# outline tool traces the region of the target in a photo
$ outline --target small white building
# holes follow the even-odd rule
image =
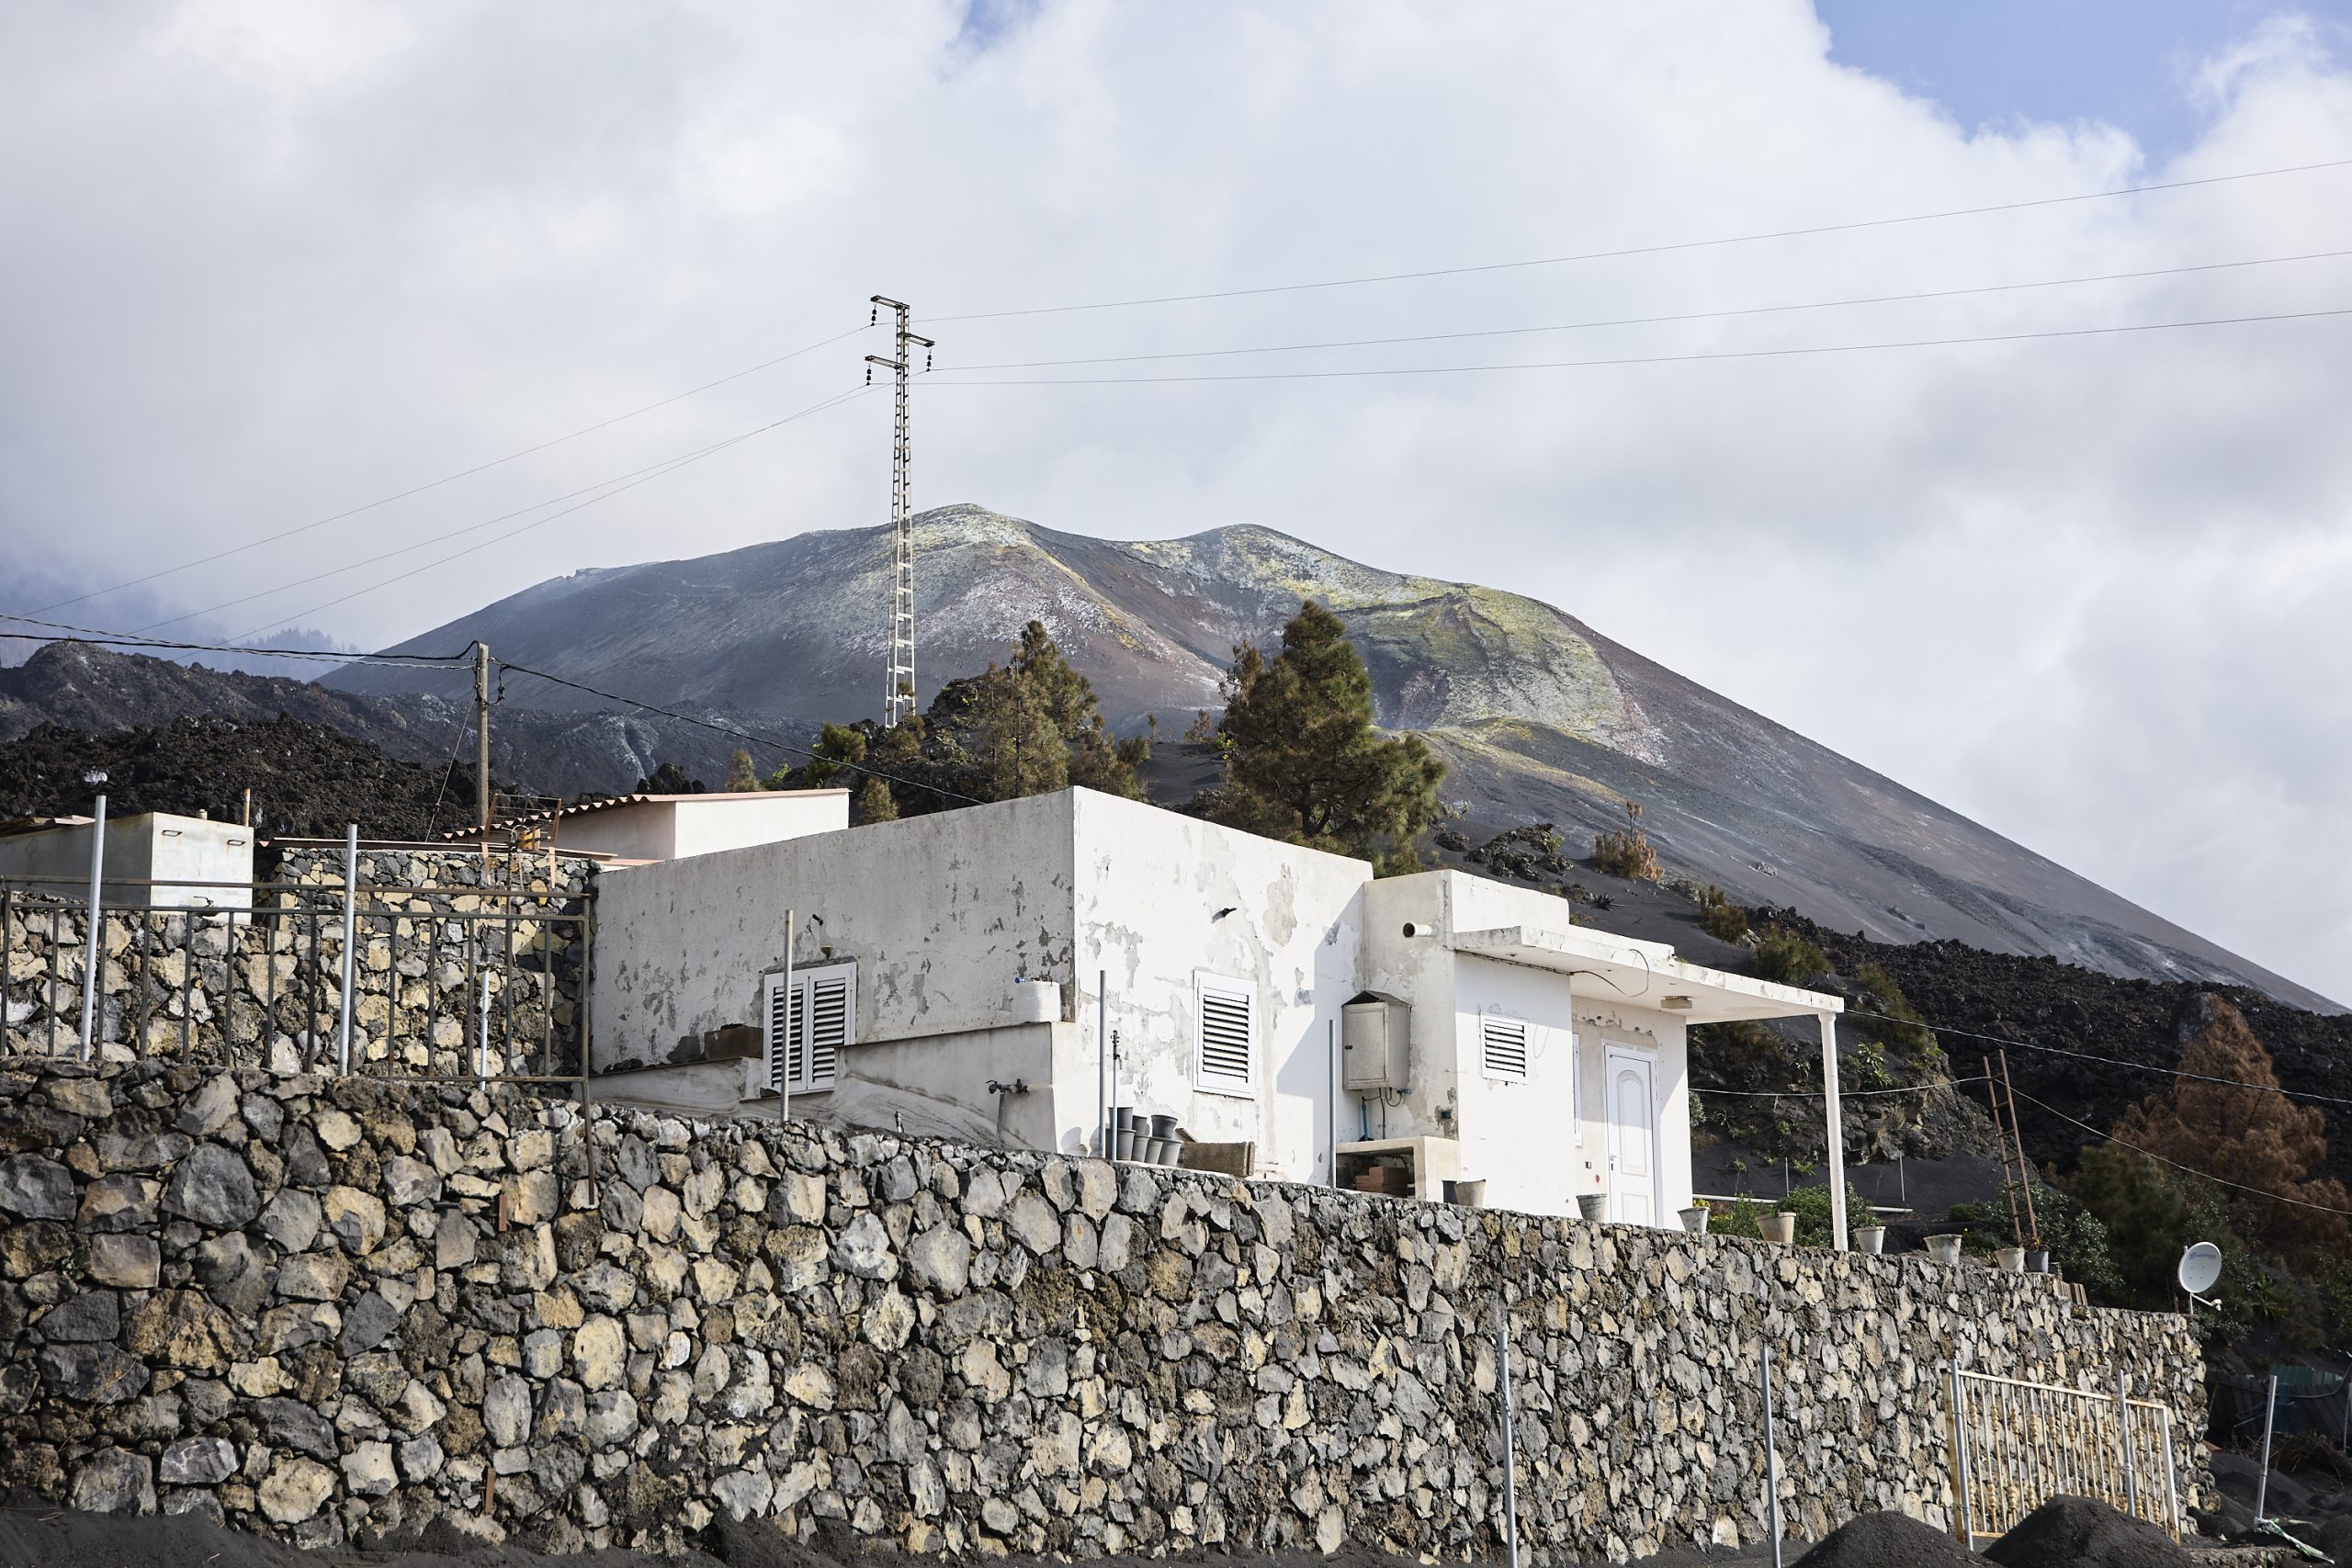
[[[105,826],[103,901],[108,908],[250,908],[254,859],[253,829],[241,824],[158,812],[112,817]],[[0,879],[17,883],[23,889],[77,901],[86,897],[95,824],[87,817],[0,823]]]
[[[849,793],[845,788],[679,794],[636,794],[583,801],[500,824],[502,831],[521,828],[549,830],[557,849],[632,862],[661,862],[750,847],[846,828],[849,822]],[[469,838],[471,830],[460,829],[442,835],[452,841]]]
[[[1080,1153],[1098,1150],[1108,1105],[1173,1115],[1191,1140],[1250,1147],[1252,1173],[1303,1182],[1349,1182],[1364,1164],[1403,1165],[1422,1197],[1453,1179],[1484,1180],[1487,1203],[1534,1213],[1573,1213],[1579,1194],[1602,1193],[1615,1221],[1668,1225],[1691,1200],[1685,1034],[1690,1022],[1810,1015],[1821,1019],[1826,1056],[1838,998],[1683,964],[1669,948],[1573,925],[1566,899],[1451,870],[1375,880],[1371,866],[1080,788],[607,872],[601,877],[592,1007],[594,1064],[670,1061],[693,1043],[754,1029],[782,1050],[792,1115]],[[709,1111],[737,1108],[765,1069],[759,1062],[704,1062],[599,1088]],[[786,981],[785,911],[795,914]]]

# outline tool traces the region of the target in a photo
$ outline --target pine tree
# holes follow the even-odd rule
[[[2231,1200],[2233,1221],[2249,1240],[2281,1252],[2301,1255],[2320,1247],[2342,1248],[2346,1239],[2344,1221],[2323,1209],[2352,1209],[2352,1198],[2339,1181],[2310,1176],[2327,1157],[2324,1112],[2279,1095],[2272,1059],[2236,1007],[2211,993],[2197,997],[2182,1024],[2183,1047],[2174,1089],[2167,1100],[2152,1097],[2125,1113],[2115,1128],[2116,1139],[2185,1168],[2274,1196],[2235,1193]]]
[[[1292,842],[1370,859],[1385,874],[1418,866],[1410,839],[1442,814],[1436,793],[1445,769],[1417,735],[1386,740],[1374,728],[1371,679],[1337,617],[1312,600],[1283,627],[1282,650],[1271,660],[1250,644],[1239,645],[1222,688],[1227,709],[1216,730],[1226,778],[1206,802],[1211,819]]]
[[[762,783],[749,750],[738,749],[730,756],[729,774],[725,788],[731,793],[755,792],[762,788]]]
[[[868,775],[856,796],[857,818],[862,823],[876,823],[896,820],[900,815],[888,782],[879,776]]]

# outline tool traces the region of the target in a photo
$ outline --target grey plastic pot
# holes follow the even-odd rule
[[[1131,1126],[1122,1125],[1115,1133],[1115,1158],[1122,1160],[1131,1160],[1136,1157],[1136,1135]]]
[[[1170,1168],[1181,1167],[1184,1140],[1178,1138],[1161,1140],[1161,1156],[1159,1163]]]
[[[2002,1271],[2013,1273],[2024,1272],[2025,1250],[2019,1247],[2005,1247],[1996,1249],[1995,1254],[1996,1268]]]
[[[1577,1200],[1580,1217],[1586,1221],[1598,1223],[1605,1220],[1607,1202],[1605,1193],[1578,1193]]]
[[[1686,1232],[1695,1235],[1707,1235],[1710,1212],[1704,1205],[1695,1205],[1678,1212],[1680,1221]]]
[[[1960,1262],[1962,1238],[1959,1234],[1927,1236],[1926,1240],[1928,1252],[1933,1261],[1954,1266]]]
[[[1794,1244],[1797,1217],[1793,1213],[1776,1213],[1760,1217],[1758,1223],[1760,1231],[1765,1240],[1783,1245]]]
[[[1885,1226],[1873,1224],[1855,1227],[1851,1234],[1856,1247],[1862,1253],[1869,1255],[1879,1255],[1883,1253],[1885,1232]]]
[[[2040,1274],[2048,1274],[2051,1270],[2051,1256],[2048,1248],[2030,1248],[2025,1252],[2025,1271]]]
[[[1177,1130],[1179,1117],[1174,1114],[1153,1113],[1149,1118],[1150,1135],[1157,1139],[1165,1140],[1172,1139]]]

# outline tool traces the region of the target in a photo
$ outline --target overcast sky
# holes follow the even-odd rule
[[[0,7],[0,606],[26,610],[372,502],[862,326],[874,291],[912,300],[942,346],[917,407],[916,502],[973,501],[1069,531],[1144,537],[1253,521],[1382,566],[1520,589],[2301,982],[2352,999],[2352,316],[1799,356],[1668,357],[2352,309],[2352,166],[1928,221],[1422,279],[1086,311],[941,319],[1649,247],[2352,160],[2352,42],[2343,5],[1732,3],[1562,6],[953,4],[865,6],[341,5]],[[729,437],[862,384],[863,333],[594,433],[273,545],[60,611],[60,618],[244,634],[298,623],[376,646],[562,570],[705,552],[884,516],[887,406],[863,397],[571,513],[486,521]],[[945,368],[1507,329],[1968,289],[2255,261],[2272,264],[1894,302],[1374,347],[951,374]],[[1031,386],[948,384],[1599,359],[1665,362],[1385,377]]]

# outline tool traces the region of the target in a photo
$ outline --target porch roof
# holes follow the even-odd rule
[[[1510,926],[1451,933],[1447,943],[1454,952],[1575,976],[1591,976],[1602,984],[1584,994],[1670,1012],[1695,1023],[1801,1016],[1833,1016],[1843,1011],[1839,997],[1709,968],[1679,958],[1670,945],[1585,930]]]

